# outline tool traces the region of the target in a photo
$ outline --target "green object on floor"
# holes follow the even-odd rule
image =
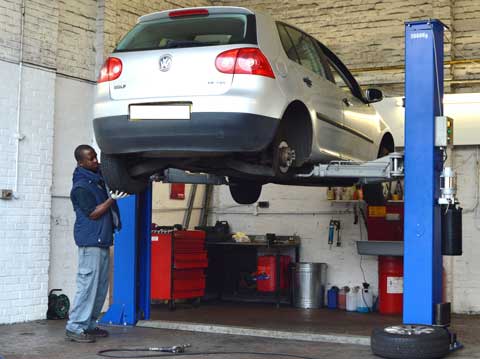
[[[70,306],[70,302],[68,297],[64,294],[58,295],[54,293],[63,290],[61,289],[52,289],[49,293],[48,298],[48,302],[47,319],[65,319],[68,314]]]

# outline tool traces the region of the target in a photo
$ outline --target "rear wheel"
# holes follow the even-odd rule
[[[145,190],[148,184],[148,179],[141,180],[131,177],[129,173],[126,160],[120,157],[102,153],[101,156],[101,166],[102,174],[110,190],[115,191],[117,190],[131,194],[139,193]]]
[[[296,154],[292,144],[287,135],[283,131],[279,131],[274,142],[273,155],[273,167],[275,176],[284,177],[288,176],[292,172],[292,168],[295,162]]]
[[[245,181],[237,182],[232,180],[229,186],[231,195],[235,202],[242,204],[252,204],[256,202],[259,198],[261,193],[262,187],[261,183]]]

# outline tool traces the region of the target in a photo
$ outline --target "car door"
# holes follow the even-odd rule
[[[359,85],[343,63],[328,49],[323,45],[319,44],[327,60],[333,79],[336,89],[332,89],[342,98],[344,134],[348,138],[342,145],[341,151],[347,155],[350,159],[364,161],[376,158],[378,150],[374,141],[378,136],[380,129],[380,117],[372,106],[364,99],[362,91]]]
[[[328,90],[328,81],[325,65],[317,51],[314,39],[299,30],[282,23],[277,23],[281,40],[288,57],[293,60],[292,64],[296,74],[298,84],[295,95],[308,106],[313,119],[312,123],[313,133],[311,161],[325,161],[340,158],[338,142],[344,141],[341,129],[343,118],[343,110],[341,100],[337,95]]]

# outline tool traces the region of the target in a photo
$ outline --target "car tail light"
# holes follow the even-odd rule
[[[184,10],[178,10],[167,13],[170,18],[183,17],[190,16],[209,15],[209,11],[206,9],[188,9]]]
[[[223,73],[232,74],[248,74],[264,76],[272,78],[276,78],[267,59],[263,53],[257,48],[241,48],[239,49],[227,50],[217,56],[215,63],[217,70]]]
[[[120,77],[122,70],[123,66],[121,60],[117,58],[113,57],[109,57],[105,62],[102,67],[100,71],[99,76],[97,80],[97,83],[112,81]]]

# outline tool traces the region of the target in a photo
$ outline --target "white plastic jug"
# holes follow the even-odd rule
[[[359,287],[352,287],[349,292],[346,293],[346,310],[349,311],[356,311],[357,309],[357,300],[359,289]]]
[[[373,301],[373,297],[371,289],[367,287],[368,288],[362,288],[358,290],[357,297],[357,310],[358,312],[367,313],[372,311]]]

